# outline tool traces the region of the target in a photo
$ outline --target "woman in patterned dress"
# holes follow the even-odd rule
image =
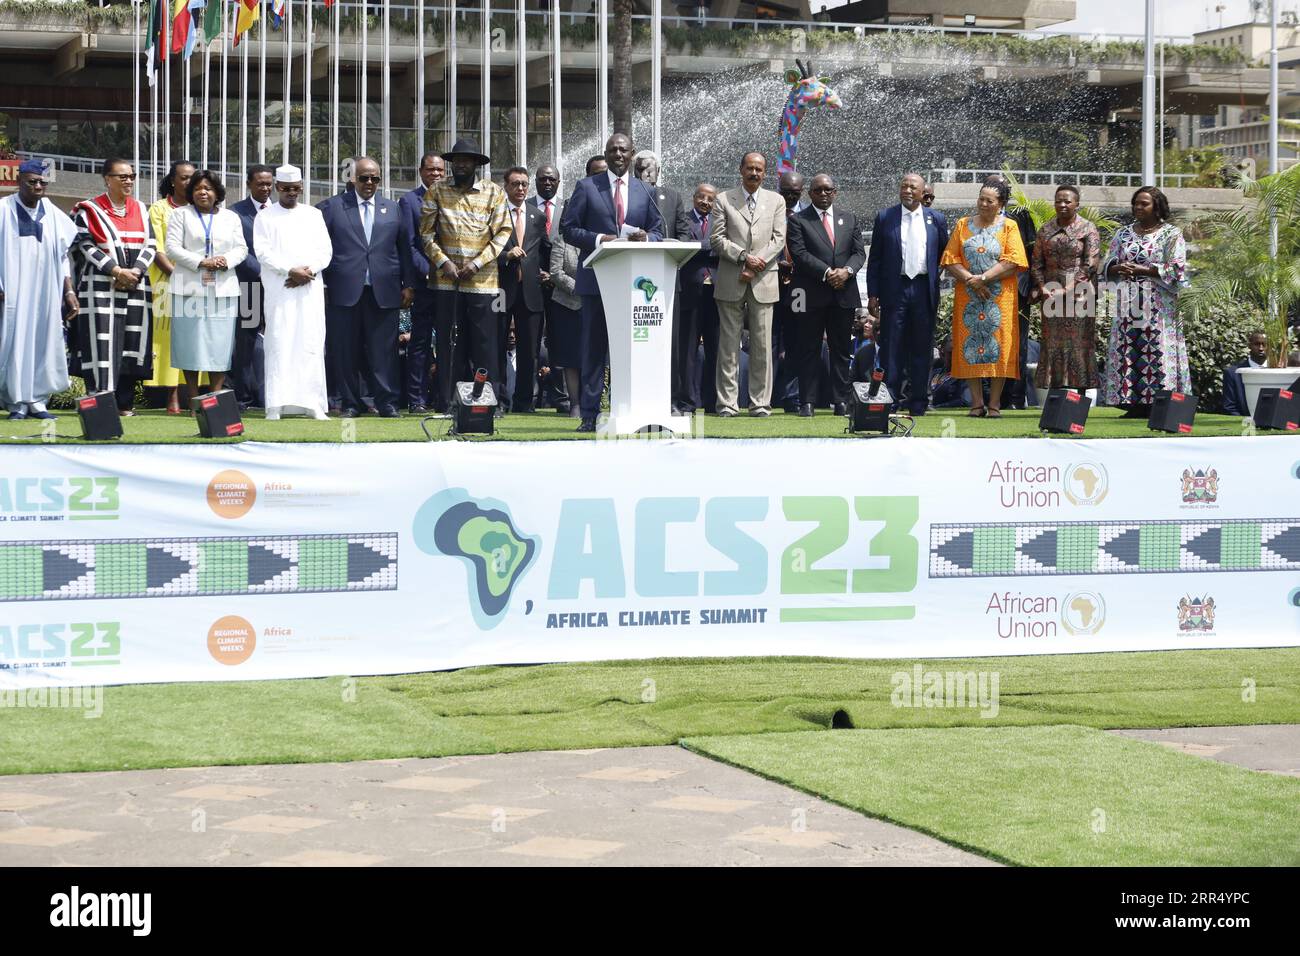
[[[129,161],[110,158],[102,169],[106,193],[77,204],[73,214],[78,233],[73,251],[78,279],[79,311],[74,324],[73,339],[79,374],[84,378],[88,392],[115,391],[120,414],[130,416],[136,380],[149,377],[152,365],[151,332],[152,293],[148,272],[157,252],[146,208],[132,196],[137,177]]]
[[[1168,222],[1169,206],[1163,191],[1153,186],[1142,186],[1130,200],[1135,222],[1120,229],[1113,239],[1102,272],[1106,278],[1120,282],[1115,316],[1110,333],[1102,404],[1126,408],[1127,417],[1147,417],[1156,391],[1164,389],[1190,394],[1192,386],[1186,342],[1177,309],[1178,290],[1187,285],[1185,240],[1180,229]]]
[[[940,263],[957,282],[953,313],[953,376],[967,380],[971,395],[971,417],[1000,417],[1001,393],[1007,379],[1019,377],[1017,321],[1018,296],[1015,274],[1029,266],[1017,223],[1002,213],[1011,193],[1006,181],[987,183],[980,191],[976,215],[958,219]],[[990,378],[988,404],[984,404],[983,381]]]
[[[1040,356],[1034,382],[1037,388],[1071,388],[1081,392],[1098,386],[1095,352],[1095,282],[1100,262],[1100,237],[1096,226],[1079,216],[1080,192],[1072,185],[1060,185],[1055,194],[1056,218],[1044,224],[1038,232],[1032,255],[1031,272],[1035,288],[1035,298],[1042,303],[1042,339]]]

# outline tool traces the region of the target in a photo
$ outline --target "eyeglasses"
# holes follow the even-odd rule
[[[377,175],[370,176],[357,176],[357,183],[373,184],[377,184],[381,182],[381,177]]]
[[[120,174],[108,174],[108,178],[115,178],[124,181],[134,181],[137,177],[135,173],[124,173]]]
[[[34,178],[25,181],[32,187],[42,187],[48,185],[48,180],[40,178]]]

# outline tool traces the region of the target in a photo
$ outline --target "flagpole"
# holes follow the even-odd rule
[[[417,174],[424,152],[424,111],[425,93],[424,88],[425,80],[424,57],[425,53],[424,42],[424,0],[416,0],[416,55],[415,74],[416,86],[415,109],[416,152]]]
[[[652,128],[652,150],[662,159],[661,130],[662,55],[662,10],[663,0],[652,0],[651,44]]]
[[[330,183],[331,195],[338,193],[339,143],[339,124],[341,55],[340,46],[340,4],[335,0],[332,6],[333,17],[332,30],[333,71],[332,82],[332,108],[330,166]]]
[[[182,127],[182,156],[190,158],[190,101],[192,94],[192,80],[191,67],[188,56],[183,56],[181,63],[183,72],[182,77],[182,96],[183,100],[182,113],[183,118]],[[190,30],[194,29],[193,23]]]
[[[366,0],[361,0],[360,63],[358,123],[357,149],[356,156],[365,155],[367,151],[368,76],[368,5]]]
[[[240,92],[241,98],[240,121],[240,168],[241,198],[247,198],[247,178],[248,156],[247,143],[248,131],[247,112],[248,90],[248,44],[246,36],[240,48]],[[235,16],[238,17],[240,4],[236,1]]]
[[[551,58],[552,62],[551,108],[552,118],[552,162],[557,170],[561,170],[562,146],[562,124],[561,120],[562,98],[561,84],[562,78],[562,68],[560,52],[560,0],[552,0],[551,40],[552,44]]]
[[[608,101],[608,0],[597,0],[597,122],[597,128],[599,132],[599,147],[603,148],[609,136]]]
[[[491,72],[491,52],[490,45],[491,35],[490,12],[490,0],[481,0],[481,108],[482,148],[489,161],[484,170],[484,179],[490,178],[492,166],[491,161],[492,152],[491,145],[490,102]]]
[[[152,73],[152,81],[150,85],[151,100],[150,107],[151,118],[150,129],[150,196],[156,192],[156,174],[159,138],[158,117],[160,72],[158,68],[159,38],[154,36],[154,47],[150,59],[150,65]],[[143,175],[142,170],[136,169],[137,175]],[[152,30],[152,22],[148,28]]]
[[[204,61],[204,72],[202,93],[203,99],[201,142],[201,150],[202,168],[207,169],[209,156],[209,120],[210,98],[210,44],[205,42]]]
[[[306,23],[306,47],[304,59],[304,156],[303,195],[304,201],[310,203],[312,174],[311,131],[312,122],[311,111],[311,89],[314,54],[314,0],[307,0],[306,7],[307,16]]]
[[[259,163],[266,164],[266,132],[265,128],[266,106],[266,80],[267,36],[269,24],[269,16],[266,9],[268,5],[267,0],[262,0],[262,8],[260,12],[258,25],[260,53],[259,74],[259,108],[258,119],[259,141]]]
[[[171,160],[170,114],[171,96],[171,66],[172,58],[170,48],[172,40],[171,28],[172,24],[170,3],[164,0],[167,8],[164,17],[164,51],[166,55],[163,83],[163,153],[162,162],[169,165]],[[155,177],[159,176],[158,171],[155,167]],[[155,192],[151,194],[150,203],[156,192],[155,186]]]
[[[228,55],[230,39],[229,30],[229,9],[226,0],[220,0],[222,7],[222,29],[220,34],[221,48],[221,86],[220,129],[221,151],[219,167],[219,174],[223,184],[227,175],[228,163]],[[205,116],[205,130],[208,123]]]
[[[292,62],[292,1],[285,2],[284,24],[285,38],[283,69],[283,125],[282,164],[290,164],[290,107]]]
[[[527,64],[525,10],[525,0],[517,0],[516,11],[516,165],[527,166]]]
[[[140,0],[132,0],[134,24],[133,39],[133,77],[133,117],[132,121],[133,139],[133,168],[138,176],[141,174],[140,163],[140,98],[141,94],[140,85],[140,41],[141,33]]]
[[[445,44],[448,65],[447,82],[447,100],[446,119],[448,134],[444,145],[454,143],[457,133],[458,61],[456,15],[456,0],[448,0],[448,28],[446,34],[447,40]]]
[[[390,53],[391,4],[390,0],[383,0],[383,36],[382,49],[383,65],[381,77],[382,115],[382,128],[381,147],[383,155],[381,172],[386,193],[390,193],[392,188],[391,169],[391,117],[390,102],[391,96],[390,73]],[[415,0],[419,4],[423,0]]]

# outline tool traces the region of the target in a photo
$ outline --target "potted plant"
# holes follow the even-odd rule
[[[1289,385],[1300,373],[1285,366],[1292,341],[1286,318],[1300,305],[1300,165],[1257,179],[1238,175],[1235,184],[1246,200],[1239,209],[1215,214],[1204,222],[1207,267],[1196,274],[1179,304],[1194,316],[1206,311],[1265,315],[1265,330],[1269,338],[1268,369],[1242,369],[1242,379],[1251,415],[1261,387]],[[1270,217],[1276,212],[1278,239],[1276,258],[1270,251]]]

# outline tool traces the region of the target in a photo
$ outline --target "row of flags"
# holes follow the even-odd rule
[[[166,61],[170,53],[189,59],[200,39],[207,46],[222,33],[222,0],[151,0],[146,34],[145,51],[150,84],[153,84],[157,66]],[[271,29],[280,29],[288,0],[233,0],[233,45],[237,47],[243,37],[259,19],[262,6],[266,6]],[[324,0],[324,7],[331,8],[334,0]]]

